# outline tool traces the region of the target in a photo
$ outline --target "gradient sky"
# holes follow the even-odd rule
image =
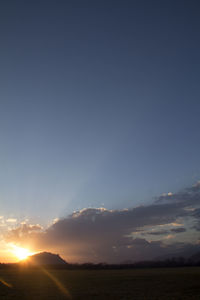
[[[199,63],[200,43],[199,32],[200,28],[199,1],[76,1],[19,1],[2,1],[0,5],[0,85],[0,200],[1,214],[9,218],[31,218],[46,224],[56,217],[62,217],[80,209],[91,207],[104,207],[108,209],[118,209],[129,208],[152,201],[154,197],[166,192],[174,192],[193,184],[200,178],[200,167],[199,163],[200,143],[199,135],[200,115]]]

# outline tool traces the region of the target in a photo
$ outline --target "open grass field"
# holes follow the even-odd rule
[[[146,269],[124,270],[43,270],[20,269],[16,270],[0,270],[0,300],[9,299],[27,300],[46,299],[81,299],[86,300],[103,299],[129,299],[133,300],[138,299],[164,299],[168,300],[179,299],[200,299],[200,267],[193,268],[161,269]]]

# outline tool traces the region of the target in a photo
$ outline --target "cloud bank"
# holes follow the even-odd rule
[[[87,208],[76,212],[65,218],[58,220],[44,231],[39,225],[33,225],[23,224],[16,228],[11,230],[7,236],[7,241],[18,243],[22,245],[27,244],[31,244],[37,250],[46,250],[55,252],[61,254],[68,262],[110,262],[117,263],[129,260],[136,261],[141,260],[152,259],[170,254],[189,253],[195,252],[199,247],[200,209],[200,181],[193,186],[177,193],[168,193],[157,198],[151,205],[121,210],[108,210],[104,208]]]

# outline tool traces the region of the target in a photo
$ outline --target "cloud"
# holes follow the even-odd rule
[[[31,242],[38,238],[38,233],[42,231],[42,227],[38,224],[34,224],[34,225],[24,223],[26,224],[19,224],[21,225],[17,227],[8,231],[8,232],[5,236],[5,240],[8,242],[12,242],[19,243],[23,242],[24,243],[33,243]]]
[[[6,221],[6,222],[11,223],[16,223],[17,221],[17,219],[13,218],[8,218]]]
[[[166,231],[162,230],[164,231],[154,231],[146,232],[146,234],[153,235],[161,235],[165,234],[165,235],[169,233],[169,231]]]
[[[171,232],[180,233],[186,232],[186,229],[182,227],[178,228],[175,228],[171,229]]]
[[[200,231],[200,222],[197,223],[191,228],[194,229],[197,231]]]
[[[199,207],[200,201],[200,181],[199,181],[191,187],[185,189],[177,193],[173,193],[164,194],[158,197],[155,202],[158,203],[169,203],[178,204],[182,207],[188,208],[190,209],[196,206],[197,204]]]
[[[24,243],[32,240],[37,250],[49,250],[61,254],[66,260],[84,262],[88,261],[97,262],[101,261],[114,262],[120,262],[128,259],[133,261],[147,259],[152,259],[162,255],[176,253],[185,249],[194,247],[195,241],[191,239],[193,235],[187,235],[186,222],[198,223],[200,216],[199,212],[200,202],[200,183],[177,193],[168,193],[157,198],[155,202],[150,205],[127,209],[119,210],[108,210],[104,208],[87,208],[76,212],[66,218],[55,220],[50,227],[44,230],[38,225],[31,225],[23,224],[17,228],[10,231],[7,237],[10,241],[14,241],[18,243]],[[177,241],[174,233],[183,233],[184,237],[184,242]],[[193,226],[194,231],[199,230]]]

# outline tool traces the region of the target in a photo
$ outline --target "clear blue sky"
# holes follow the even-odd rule
[[[82,208],[103,206],[109,209],[120,209],[147,203],[160,194],[166,192],[173,192],[192,184],[200,178],[199,154],[200,150],[199,128],[200,124],[200,91],[199,84],[200,36],[199,1],[46,1],[2,1],[0,5],[0,138],[0,205],[1,215],[40,218],[47,222],[55,217],[63,216]]]

